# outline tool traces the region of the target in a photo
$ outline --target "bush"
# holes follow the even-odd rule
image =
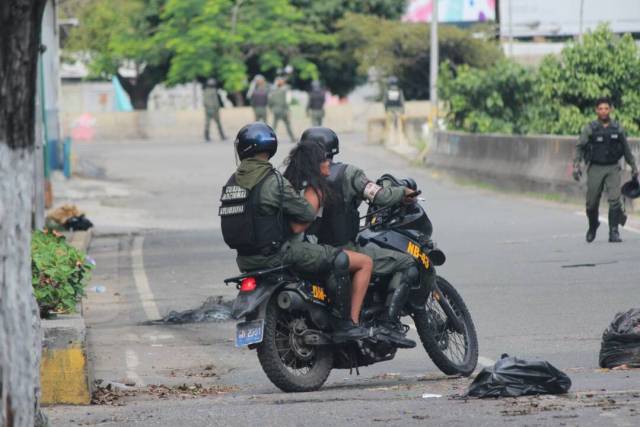
[[[448,119],[450,127],[471,132],[488,133],[527,133],[527,108],[533,100],[533,89],[535,81],[535,76],[531,71],[515,63],[507,60],[501,60],[493,66],[487,69],[479,69],[464,65],[457,67],[446,61],[440,66],[441,76],[439,88],[441,97],[449,102]]]
[[[84,289],[90,278],[90,274],[93,267],[93,261],[86,257],[84,253],[69,245],[63,236],[58,233],[47,231],[35,231],[32,237],[31,247],[32,261],[32,282],[34,293],[40,309],[41,317],[48,317],[51,312],[69,313],[75,312],[77,303],[84,294]]]
[[[462,66],[456,67],[446,63],[442,67],[442,76],[439,86],[441,97],[449,106],[449,127],[470,132],[484,132],[554,134],[577,135],[583,126],[594,119],[594,101],[601,96],[611,96],[615,109],[612,117],[620,121],[630,135],[640,135],[640,50],[630,35],[616,36],[604,24],[585,36],[582,43],[572,42],[565,47],[559,57],[548,55],[537,70],[529,70],[511,61],[505,60],[485,69]]]
[[[343,48],[343,56],[358,64],[357,72],[364,77],[372,69],[383,76],[396,75],[406,99],[429,99],[430,47],[430,27],[426,24],[395,21],[367,15],[347,14],[337,25],[339,30],[338,37]],[[496,42],[478,36],[483,34],[482,27],[468,30],[442,24],[439,29],[440,58],[454,65],[467,64],[474,67],[487,68],[503,57],[502,51]]]

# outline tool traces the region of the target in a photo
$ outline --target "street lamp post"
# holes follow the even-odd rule
[[[431,143],[434,144],[437,138],[438,114],[438,94],[437,90],[438,70],[439,61],[438,42],[438,0],[433,0],[432,3],[431,28],[430,43],[430,108],[431,106],[430,123]]]

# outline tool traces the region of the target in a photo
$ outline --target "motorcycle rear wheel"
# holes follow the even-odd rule
[[[471,316],[462,298],[452,285],[439,275],[436,279],[440,293],[431,292],[426,304],[426,311],[416,312],[413,316],[416,329],[426,351],[437,367],[444,373],[448,375],[460,375],[467,376],[471,375],[477,366],[478,354],[478,344],[476,332]],[[439,298],[445,298],[464,326],[464,332],[456,331],[438,301]]]
[[[257,347],[258,358],[263,370],[272,383],[285,392],[304,392],[318,390],[325,382],[333,366],[333,354],[328,346],[306,346],[298,336],[301,331],[307,328],[309,321],[303,312],[291,312],[280,309],[275,298],[270,301],[266,311],[263,342]]]

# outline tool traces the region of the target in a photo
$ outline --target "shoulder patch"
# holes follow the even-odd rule
[[[382,190],[382,187],[373,182],[369,181],[365,186],[363,193],[363,197],[371,202],[373,202],[378,192]]]

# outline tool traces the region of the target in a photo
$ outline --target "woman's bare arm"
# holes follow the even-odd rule
[[[308,186],[304,193],[304,197],[315,210],[317,212],[320,207],[320,200],[315,190]],[[290,222],[290,226],[293,233],[295,234],[303,232],[312,224],[310,223],[302,223]]]

